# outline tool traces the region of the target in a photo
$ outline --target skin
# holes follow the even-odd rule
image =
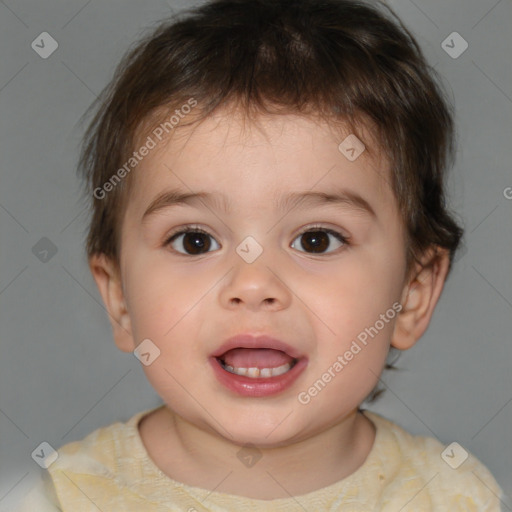
[[[197,487],[266,500],[303,494],[330,485],[350,475],[364,463],[375,439],[375,426],[357,408],[379,380],[390,345],[406,351],[424,334],[444,285],[449,261],[446,251],[430,252],[407,275],[404,228],[389,181],[388,163],[380,153],[365,151],[352,163],[337,148],[348,132],[340,133],[323,122],[294,115],[261,117],[258,123],[243,123],[240,116],[222,111],[201,123],[175,131],[172,139],[148,154],[137,168],[121,230],[120,267],[101,254],[90,258],[90,267],[111,319],[116,345],[128,353],[147,337],[161,350],[160,356],[143,371],[166,405],[145,417],[139,425],[140,435],[151,459],[170,478]],[[217,382],[207,357],[229,337],[244,332],[269,334],[294,346],[308,357],[308,366],[292,387],[277,395],[258,398],[237,396]],[[297,394],[308,389],[350,346],[359,333],[376,322],[397,301],[404,307],[306,406],[298,402]],[[272,200],[290,192],[331,191],[342,186],[363,196],[375,211],[375,218],[359,210],[332,205],[298,206],[279,211]],[[155,196],[164,189],[179,186],[189,191],[223,192],[231,202],[230,214],[204,203],[162,209],[142,222],[142,216]],[[193,223],[212,235],[210,253],[184,255],[184,236],[165,246],[171,231]],[[350,237],[350,245],[344,245],[331,236],[323,253],[313,253],[301,234],[317,224]],[[235,248],[250,235],[264,248],[261,256],[249,264],[238,255]],[[245,443],[256,445],[262,458],[251,468],[244,467],[236,455]],[[363,130],[365,144],[371,148],[371,135]]]

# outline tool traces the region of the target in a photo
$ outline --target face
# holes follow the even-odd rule
[[[137,167],[130,198],[122,226],[120,269],[130,337],[119,346],[131,351],[145,339],[151,340],[149,354],[161,352],[151,364],[142,366],[150,382],[171,410],[195,426],[237,442],[271,446],[304,439],[330,428],[355,410],[376,384],[387,355],[404,284],[406,255],[404,233],[385,160],[366,150],[353,162],[337,147],[350,132],[338,133],[323,123],[290,114],[260,119],[259,126],[242,124],[241,119],[221,113],[197,125],[178,129],[169,143],[151,152]],[[203,194],[180,202],[172,201],[172,193]],[[228,343],[232,336],[247,335]]]

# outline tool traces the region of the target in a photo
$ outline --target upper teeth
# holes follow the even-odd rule
[[[232,373],[242,376],[246,376],[250,378],[266,378],[280,375],[285,373],[291,369],[292,364],[286,363],[278,367],[272,368],[253,368],[233,367],[229,365],[223,365],[226,370]]]

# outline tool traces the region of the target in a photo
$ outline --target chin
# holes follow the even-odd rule
[[[290,408],[286,414],[282,413],[283,409],[271,415],[267,413],[265,417],[255,418],[253,414],[243,417],[242,413],[238,413],[237,422],[233,421],[233,416],[226,416],[225,419],[219,417],[219,423],[226,426],[227,432],[216,424],[210,424],[209,427],[214,429],[216,434],[220,435],[228,441],[235,444],[240,445],[252,444],[261,448],[272,448],[288,445],[300,440],[303,437],[307,437],[304,432],[297,423],[297,419]]]

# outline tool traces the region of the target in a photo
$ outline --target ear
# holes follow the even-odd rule
[[[91,256],[89,260],[89,266],[102,298],[107,310],[112,327],[115,342],[119,349],[126,352],[130,352],[134,350],[135,346],[133,340],[130,318],[127,310],[122,286],[122,282],[119,267],[109,258],[103,254]]]
[[[403,308],[398,315],[391,341],[391,345],[397,349],[404,350],[410,349],[424,333],[428,327],[436,305],[443,289],[449,267],[449,252],[445,249],[436,247],[427,251],[421,262],[416,264],[411,272],[403,291],[401,303]]]

